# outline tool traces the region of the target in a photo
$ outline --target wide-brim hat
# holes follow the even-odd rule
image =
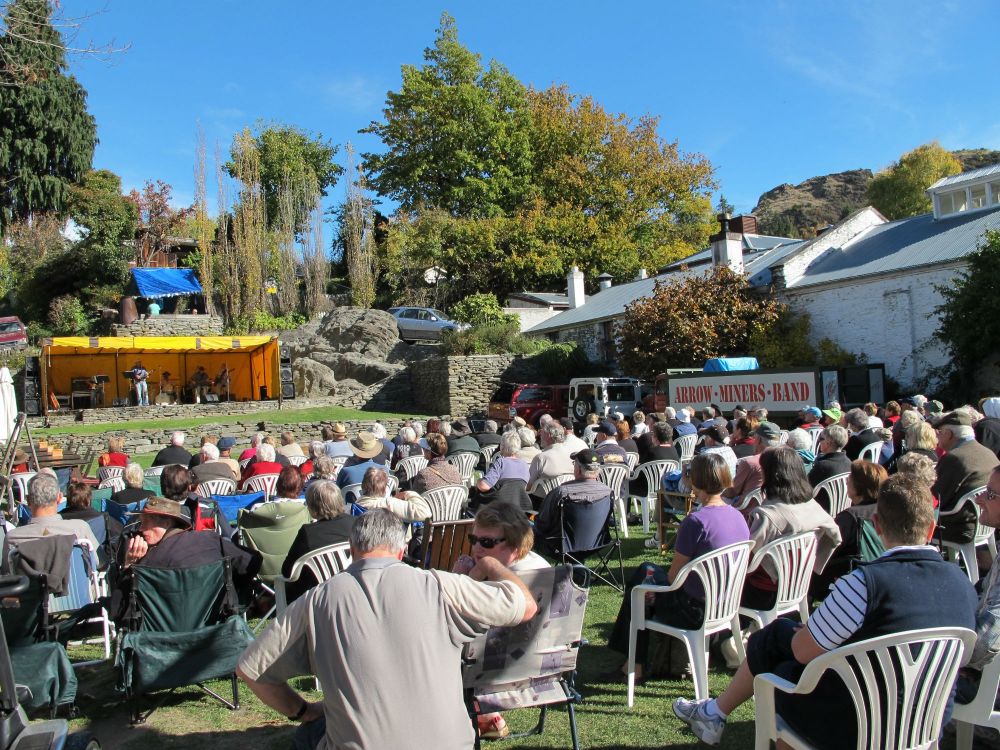
[[[338,422],[333,424],[331,430],[336,435],[347,435],[347,427],[342,423]]]
[[[149,499],[143,508],[140,512],[143,515],[154,515],[172,518],[181,522],[187,526],[191,526],[192,522],[190,510],[186,505],[180,502],[168,499],[163,497],[156,496]]]
[[[375,436],[371,431],[362,431],[349,441],[352,452],[359,458],[373,458],[383,452],[384,446]]]

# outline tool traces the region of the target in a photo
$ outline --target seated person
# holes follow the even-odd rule
[[[152,465],[154,467],[176,464],[187,467],[191,461],[192,455],[183,447],[185,443],[186,437],[185,433],[181,431],[176,431],[171,434],[171,439],[170,444],[159,451],[154,458]]]
[[[595,442],[594,449],[601,458],[601,462],[608,463],[615,462],[624,463],[626,459],[626,452],[617,442],[618,430],[611,421],[603,420],[595,427]]]
[[[189,381],[189,387],[195,403],[201,403],[207,395],[211,386],[211,381],[204,366],[199,365]]]
[[[377,421],[371,426],[370,430],[375,437],[383,444],[384,448],[383,452],[376,459],[377,462],[387,466],[389,465],[396,447],[392,440],[388,439],[386,427]]]
[[[149,498],[155,496],[155,492],[144,489],[145,476],[142,467],[137,463],[132,462],[126,466],[123,473],[123,478],[127,487],[112,494],[110,500],[122,506],[126,506],[136,503],[144,502]]]
[[[521,446],[517,453],[517,457],[521,459],[526,465],[530,465],[535,456],[541,452],[537,444],[537,437],[535,432],[531,427],[525,426],[517,428],[516,433],[521,441]]]
[[[14,454],[11,472],[12,474],[19,473],[28,473],[30,470],[27,453],[19,449],[16,449]]]
[[[289,466],[283,468],[279,474],[277,482],[275,494],[272,500],[277,501],[286,501],[303,502],[303,491],[304,483],[300,472],[297,467]]]
[[[107,450],[98,457],[98,467],[124,467],[128,464],[129,458],[124,449],[125,441],[124,437],[114,436],[107,439]]]
[[[633,453],[638,455],[639,451],[638,445],[632,435],[631,427],[628,421],[624,417],[613,422],[617,429],[616,438],[619,445],[626,453]]]
[[[348,443],[354,455],[354,459],[349,459],[340,469],[337,475],[337,485],[342,489],[350,485],[361,484],[365,473],[369,468],[376,467],[387,472],[386,465],[378,460],[385,451],[385,446],[369,431],[361,431]]]
[[[588,447],[593,447],[597,439],[597,428],[601,420],[598,414],[592,412],[587,414],[581,439],[586,443]]]
[[[610,488],[599,480],[601,457],[592,449],[586,449],[574,455],[574,480],[563,484],[551,491],[543,501],[539,512],[535,519],[536,548],[543,553],[551,549],[551,545],[545,541],[549,536],[557,539],[561,533],[560,522],[560,507],[563,502],[595,503],[607,500],[611,494]]]
[[[878,464],[858,459],[852,463],[847,482],[847,494],[852,504],[836,516],[835,521],[840,531],[842,542],[836,549],[821,574],[815,574],[810,590],[811,595],[815,600],[824,598],[835,581],[850,571],[855,564],[863,561],[861,545],[864,523],[873,523],[880,486],[888,477],[886,469]]]
[[[234,474],[230,464],[220,460],[221,455],[218,446],[207,441],[201,446],[200,455],[200,462],[195,466],[190,468],[194,476],[194,481],[198,483],[215,479],[225,479],[236,481],[239,477]]]
[[[301,447],[292,432],[286,430],[281,433],[280,438],[281,445],[276,448],[276,453],[288,457],[297,457],[305,455]]]
[[[331,481],[335,483],[340,467],[332,458],[324,454],[314,460],[312,476],[304,485],[304,490],[308,491],[309,486],[318,481]]]
[[[655,422],[647,435],[652,436],[652,444],[646,452],[646,461],[663,460],[669,460],[680,461],[679,455],[671,443],[672,428],[665,422]],[[629,482],[629,491],[631,495],[642,497],[647,495],[648,489],[645,475],[640,473],[637,478]]]
[[[411,534],[410,523],[426,521],[432,515],[426,500],[416,492],[402,491],[393,496],[386,496],[388,475],[381,469],[373,467],[366,471],[362,482],[361,495],[355,502],[355,506],[367,511],[377,508],[386,508],[395,514],[407,527],[407,541]]]
[[[247,483],[252,477],[267,474],[280,474],[283,467],[275,459],[275,450],[273,446],[266,443],[262,443],[257,447],[254,460],[249,463],[244,470],[239,487],[240,491],[247,492]]]
[[[669,585],[683,566],[691,560],[728,545],[748,540],[749,532],[743,515],[722,499],[721,492],[732,483],[728,465],[722,456],[715,453],[701,453],[693,459],[690,466],[690,481],[701,508],[684,518],[677,533],[675,550],[669,571],[652,563],[642,563],[628,582],[623,601],[609,639],[609,648],[627,656],[631,613],[630,589],[651,579],[657,585]],[[670,592],[647,595],[647,608],[657,621],[680,628],[698,628],[703,621],[705,592],[698,576],[689,576],[680,589]],[[641,680],[647,655],[649,631],[638,631],[636,645],[636,677]],[[624,666],[609,676],[620,681],[624,676]]]
[[[834,424],[824,428],[820,435],[817,447],[819,453],[814,462],[813,467],[809,470],[808,477],[810,484],[814,488],[821,482],[834,476],[849,472],[851,467],[851,461],[844,452],[849,436],[847,430],[839,425]],[[817,499],[824,508],[828,508],[828,499],[824,490]]]
[[[940,627],[975,628],[976,593],[961,567],[943,560],[939,552],[929,545],[935,526],[930,496],[925,485],[912,477],[894,476],[884,482],[879,492],[874,525],[887,551],[875,561],[852,571],[838,580],[830,595],[810,616],[804,627],[785,617],[752,634],[747,645],[747,657],[724,692],[717,699],[693,700],[678,698],[673,705],[673,713],[705,743],[715,745],[720,742],[728,715],[753,696],[753,679],[756,674],[773,673],[794,683],[809,662],[838,647],[884,635]],[[812,693],[792,696],[776,691],[776,713],[811,746],[826,750],[856,747],[858,730],[854,708],[841,680],[828,670]],[[944,715],[951,713],[950,699]]]
[[[315,522],[305,524],[300,527],[282,565],[282,575],[288,577],[295,562],[305,554],[330,545],[348,541],[354,518],[347,512],[340,490],[332,481],[320,481],[311,484],[306,494],[306,506]],[[297,581],[288,585],[286,591],[289,603],[317,584],[316,578],[304,568]]]
[[[84,521],[76,519],[64,519],[57,513],[57,507],[63,498],[56,477],[48,470],[42,470],[30,481],[27,502],[31,517],[27,522],[12,529],[4,537],[2,551],[2,563],[0,569],[7,570],[9,561],[9,549],[21,542],[53,535],[73,535],[78,539],[87,541],[95,552],[98,548],[98,542],[90,526]]]
[[[513,431],[502,434],[499,452],[499,457],[494,460],[490,468],[476,484],[476,489],[480,492],[490,492],[499,481],[511,479],[523,480],[527,485],[530,473],[530,465],[523,460],[518,455],[522,447],[522,442],[518,432]]]
[[[171,379],[171,373],[165,370],[161,375],[158,387],[158,393],[155,402],[158,404],[172,404],[176,403],[176,386]]]
[[[394,470],[402,459],[414,456],[423,456],[423,450],[417,440],[416,432],[412,426],[405,426],[399,429],[398,437],[399,442],[394,451],[391,461],[391,466]]]
[[[70,482],[67,489],[66,506],[60,514],[63,519],[89,522],[96,518],[103,517],[106,531],[106,538],[97,540],[100,545],[96,551],[102,567],[107,561],[106,549],[116,549],[123,527],[121,523],[107,514],[92,507],[92,490],[90,486],[79,482]]]
[[[812,436],[804,429],[798,428],[789,431],[785,445],[793,449],[798,453],[802,460],[807,474],[811,471],[816,460],[816,456],[812,449]]]
[[[754,434],[757,424],[755,421],[745,416],[734,420],[730,443],[730,446],[738,460],[756,454],[756,439]]]
[[[325,450],[325,446],[323,442],[319,440],[314,440],[309,443],[308,455],[307,460],[298,467],[304,481],[308,479],[314,470],[314,463],[318,458],[326,455]]]
[[[445,437],[439,433],[431,432],[426,435],[427,448],[425,454],[429,461],[428,465],[414,476],[409,484],[414,492],[423,493],[429,490],[448,485],[463,485],[464,481],[457,468],[446,460],[447,452],[447,442]]]
[[[347,431],[346,426],[342,423],[338,422],[331,425],[325,425],[321,430],[321,434],[325,444],[326,454],[331,457],[339,457],[341,456],[349,458],[354,455],[347,439]]]
[[[553,419],[540,428],[539,434],[543,449],[532,461],[529,468],[529,474],[528,485],[530,492],[540,500],[545,499],[539,485],[547,480],[574,473],[573,460],[570,456],[575,452],[566,442],[566,429]]]
[[[466,425],[458,421],[450,423],[450,435],[446,437],[449,446],[448,455],[450,456],[462,453],[470,453],[478,455],[480,448],[479,442],[474,438]]]

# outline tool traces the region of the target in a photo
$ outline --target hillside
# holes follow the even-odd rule
[[[850,212],[867,204],[866,196],[867,186],[873,175],[871,169],[857,169],[844,172],[814,177],[796,185],[782,184],[762,194],[753,212],[760,219],[761,232],[780,236],[812,236],[818,228],[837,222]],[[1000,162],[1000,151],[984,149],[964,149],[951,152],[960,160],[964,172]]]

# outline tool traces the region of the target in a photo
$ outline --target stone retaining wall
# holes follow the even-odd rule
[[[420,411],[432,414],[446,414],[462,416],[486,411],[489,400],[502,381],[515,382],[546,382],[535,358],[516,355],[471,355],[444,357],[425,360],[409,366],[413,396]]]
[[[143,407],[112,407],[96,409],[87,409],[64,413],[50,413],[47,419],[48,425],[54,427],[72,425],[81,423],[92,424],[123,422],[136,422],[140,425],[143,420],[206,417],[218,415],[248,414],[252,415],[264,412],[280,411],[278,401],[238,402],[234,401],[221,403],[168,405]],[[337,405],[333,398],[307,399],[284,400],[281,408],[288,410]],[[33,429],[45,426],[45,418],[35,418],[29,421]]]
[[[221,335],[223,331],[223,319],[219,316],[179,314],[153,316],[138,320],[128,325],[117,324],[113,325],[113,335],[129,337],[148,336],[206,336]]]

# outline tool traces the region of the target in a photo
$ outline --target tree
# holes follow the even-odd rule
[[[341,211],[341,239],[346,266],[351,288],[351,301],[356,307],[370,308],[375,301],[376,260],[374,248],[374,217],[371,203],[366,194],[365,175],[354,164],[354,152],[352,146],[347,144],[349,182],[347,188],[347,199]]]
[[[966,257],[968,265],[950,284],[936,287],[944,301],[935,310],[940,322],[934,334],[949,352],[951,361],[944,374],[952,376],[954,384],[958,390],[955,401],[979,395],[974,393],[977,374],[983,366],[995,366],[1000,338],[1000,319],[989,312],[987,301],[993,299],[1000,288],[1000,232],[991,229],[985,235],[978,248]]]
[[[793,367],[835,366],[840,367],[857,364],[860,358],[842,348],[829,338],[823,338],[814,345],[812,341],[811,317],[808,313],[799,314],[785,308],[774,323],[753,333],[750,340],[750,354],[757,358],[763,368],[781,369]]]
[[[373,122],[361,132],[378,134],[388,149],[382,154],[363,154],[371,185],[377,192],[398,202],[405,212],[424,207],[443,210],[455,217],[495,216],[516,209],[530,195],[532,162],[531,123],[523,85],[501,65],[493,60],[484,70],[480,57],[460,44],[454,19],[445,12],[441,20],[434,46],[424,51],[425,66],[403,66],[401,90],[388,93],[383,122]]]
[[[141,193],[133,189],[126,198],[135,205],[138,215],[138,234],[136,246],[136,260],[139,266],[147,265],[157,252],[162,252],[169,247],[168,239],[195,211],[193,207],[174,209],[171,205],[172,187],[161,180],[153,181],[147,180]]]
[[[12,222],[26,219],[38,212],[65,213],[70,185],[76,182],[90,166],[97,141],[94,118],[86,110],[86,92],[74,77],[68,74],[63,41],[51,22],[52,9],[47,0],[14,0],[6,6],[2,24],[5,32],[0,39],[0,192],[0,236]]]
[[[868,198],[871,204],[890,220],[894,220],[929,212],[933,206],[925,191],[938,179],[962,172],[961,164],[955,156],[944,149],[936,141],[921,146],[902,155],[899,161],[874,176],[868,186]]]
[[[310,211],[317,195],[327,196],[328,190],[334,186],[343,169],[333,161],[339,148],[320,134],[315,135],[290,125],[275,124],[260,128],[253,138],[260,164],[260,181],[264,198],[264,208],[269,229],[276,228],[281,210],[279,193],[285,185],[308,185],[308,190],[294,206],[294,228],[297,236],[308,229]],[[226,168],[230,176],[238,179],[237,154],[234,149]]]
[[[727,200],[724,194],[720,194],[717,203],[714,208],[716,214],[728,213],[732,216],[735,215],[735,206]]]
[[[467,296],[451,307],[450,312],[451,316],[455,321],[467,323],[473,326],[514,324],[518,322],[516,315],[505,313],[494,294],[486,293],[480,293]]]
[[[625,371],[650,377],[669,368],[701,366],[708,357],[745,355],[749,350],[752,336],[776,323],[784,307],[770,296],[759,296],[751,289],[747,276],[720,265],[705,274],[691,274],[656,282],[652,296],[640,299],[629,305],[618,329],[621,364]]]
[[[116,174],[107,170],[95,170],[85,174],[80,184],[70,189],[69,210],[73,219],[86,233],[78,244],[77,251],[86,257],[87,271],[83,274],[95,283],[114,284],[123,284],[128,280],[129,262],[134,256],[134,251],[126,242],[134,241],[138,210],[134,203],[122,195],[121,179]]]

